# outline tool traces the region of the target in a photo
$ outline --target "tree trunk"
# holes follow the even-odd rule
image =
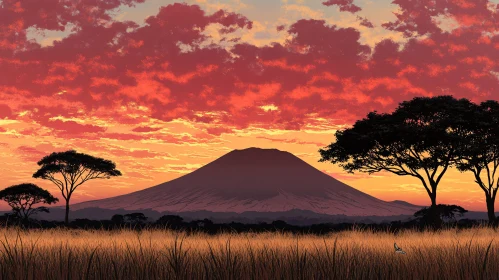
[[[440,214],[437,208],[436,197],[436,191],[434,187],[431,195],[430,196],[431,200],[431,204],[429,218],[429,222],[433,229],[440,229],[442,225],[442,220],[440,216]]]
[[[69,200],[66,200],[66,205],[65,220],[65,225],[68,225],[69,223]]]
[[[432,205],[430,208],[429,219],[429,225],[434,229],[440,229],[442,226],[442,221],[440,213],[437,207]]]
[[[488,216],[489,221],[489,225],[495,225],[496,219],[494,208],[494,199],[488,194],[486,194],[486,200]]]
[[[435,207],[437,206],[436,201],[436,193],[432,193],[430,196],[431,202],[431,207]]]

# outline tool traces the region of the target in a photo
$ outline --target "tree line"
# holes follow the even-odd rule
[[[495,178],[499,164],[499,103],[493,99],[476,104],[465,98],[457,99],[449,95],[432,97],[417,97],[409,101],[404,101],[391,113],[370,112],[366,118],[356,121],[352,127],[337,131],[335,135],[336,141],[319,151],[321,157],[319,161],[337,164],[349,173],[364,172],[369,174],[384,171],[401,176],[408,176],[419,179],[430,200],[430,206],[422,211],[427,222],[439,227],[445,214],[449,212],[463,214],[465,210],[455,205],[449,206],[437,204],[437,193],[438,187],[447,171],[452,168],[469,173],[472,180],[483,190],[490,224],[497,225],[494,207],[497,192],[499,188],[499,178]],[[33,174],[33,178],[47,179],[56,185],[65,201],[65,225],[69,224],[70,199],[75,190],[85,182],[95,179],[106,179],[122,175],[112,161],[70,150],[63,152],[55,152],[44,157],[37,163],[41,167]],[[0,198],[6,201],[12,208],[14,215],[21,220],[28,221],[32,215],[38,212],[46,212],[50,210],[43,206],[35,207],[35,204],[52,204],[59,201],[48,192],[31,183],[24,183],[6,188],[0,192]]]
[[[327,234],[331,232],[336,232],[348,230],[362,230],[388,232],[396,233],[403,229],[407,229],[424,231],[429,228],[425,220],[426,213],[423,209],[416,214],[416,218],[405,221],[384,221],[376,223],[371,221],[366,220],[358,222],[347,222],[343,221],[324,223],[319,223],[308,225],[298,225],[281,220],[275,220],[271,222],[258,222],[250,223],[234,222],[218,223],[206,218],[188,221],[177,215],[164,215],[156,220],[152,220],[139,212],[121,215],[117,214],[106,220],[74,219],[67,224],[62,221],[31,220],[29,224],[21,224],[23,228],[40,229],[45,229],[58,228],[62,226],[73,229],[98,230],[132,230],[136,231],[149,230],[171,230],[189,233],[195,233],[202,232],[210,234],[252,232],[252,233],[275,232],[286,232],[296,234]],[[484,225],[483,220],[455,219],[455,214],[459,215],[458,211],[454,213],[443,210],[447,214],[442,214],[442,218],[445,220],[444,227],[462,229]],[[20,224],[18,218],[12,214],[0,216],[0,226],[5,227],[18,227]],[[454,206],[450,206],[449,210]]]

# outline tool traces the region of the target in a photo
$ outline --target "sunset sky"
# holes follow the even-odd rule
[[[415,97],[448,94],[478,102],[490,99],[499,100],[499,0],[394,0],[231,0],[221,1],[195,0],[182,2],[162,0],[0,0],[0,188],[26,182],[34,183],[61,197],[58,189],[51,182],[32,178],[40,159],[51,152],[72,149],[114,161],[123,176],[106,180],[90,181],[79,187],[71,199],[73,203],[123,194],[153,186],[189,173],[232,150],[251,147],[274,148],[291,152],[316,168],[357,189],[384,200],[404,200],[415,204],[428,205],[430,201],[420,181],[412,177],[387,174],[348,174],[332,163],[320,163],[318,150],[332,142],[336,130],[348,127],[371,111],[390,112],[402,101]],[[486,210],[485,197],[470,173],[460,173],[452,168],[443,178],[438,190],[437,203],[458,204],[469,210]]]

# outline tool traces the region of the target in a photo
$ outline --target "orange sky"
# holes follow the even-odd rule
[[[347,174],[338,167],[328,163],[320,163],[318,150],[333,141],[335,131],[348,126],[371,111],[390,112],[400,102],[414,97],[448,94],[477,101],[499,98],[499,23],[498,1],[453,0],[441,7],[428,0],[425,9],[408,0],[386,1],[240,1],[188,1],[184,4],[155,0],[116,0],[107,5],[92,6],[84,1],[75,6],[60,4],[68,0],[40,1],[40,5],[26,5],[25,1],[4,0],[0,12],[0,150],[3,159],[0,163],[0,174],[3,187],[31,181],[61,197],[52,183],[30,177],[37,169],[36,162],[51,152],[71,149],[112,160],[125,176],[110,179],[90,181],[79,187],[72,198],[72,203],[124,194],[152,186],[184,175],[232,150],[250,147],[275,148],[291,152],[310,164],[349,185],[383,200],[404,200],[414,204],[429,205],[429,199],[419,180],[388,174]],[[485,210],[484,194],[473,181],[471,174],[449,170],[438,189],[437,203],[459,204],[469,210]]]

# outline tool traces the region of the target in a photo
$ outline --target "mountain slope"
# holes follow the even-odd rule
[[[321,172],[290,153],[272,149],[249,148],[242,150],[235,150],[191,173],[171,181],[150,188],[124,195],[105,199],[80,203],[72,206],[72,210],[94,207],[109,209],[123,209],[132,210],[149,209],[161,212],[165,211],[174,212],[206,211],[219,212],[234,212],[239,213],[248,211],[265,212],[276,212],[296,209],[312,211],[318,213],[332,215],[364,216],[371,215],[382,216],[412,214],[421,207],[392,202],[386,202],[361,192]]]

